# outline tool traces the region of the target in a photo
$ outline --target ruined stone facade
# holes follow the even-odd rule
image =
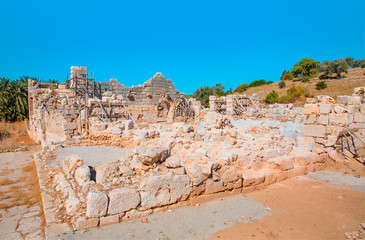
[[[340,96],[337,103],[328,97],[320,96],[316,99],[309,99],[304,108],[295,108],[291,105],[261,105],[255,96],[251,98],[241,95],[233,95],[220,98],[210,97],[211,109],[203,109],[198,101],[182,98],[171,82],[159,74],[140,86],[128,88],[114,81],[101,84],[101,100],[92,95],[89,91],[77,92],[76,82],[44,88],[41,83],[29,80],[29,135],[42,143],[43,151],[35,156],[42,192],[43,205],[47,226],[64,224],[73,229],[81,229],[100,226],[145,216],[196,196],[213,194],[226,191],[249,191],[262,186],[317,170],[325,169],[327,161],[345,161],[345,157],[358,157],[341,153],[342,149],[338,145],[338,138],[341,132],[346,137],[351,137],[344,129],[348,128],[357,129],[358,138],[356,148],[365,140],[364,97],[363,90],[355,90],[354,96]],[[157,122],[162,102],[168,111],[163,122]],[[73,76],[85,77],[83,69],[74,68]],[[193,116],[193,121],[185,121]],[[118,155],[112,158],[114,151]]]

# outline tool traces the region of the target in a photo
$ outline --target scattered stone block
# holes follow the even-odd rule
[[[88,194],[87,199],[87,208],[86,213],[87,217],[92,218],[97,217],[101,217],[106,215],[108,206],[108,199],[107,195],[101,192],[94,191],[90,191]]]
[[[319,114],[319,108],[317,104],[305,104],[304,107],[304,111],[303,113],[308,115],[311,114]]]
[[[181,167],[181,159],[179,157],[175,156],[170,156],[172,157],[168,157],[165,161],[165,166],[169,168],[177,168]]]
[[[125,188],[122,188],[113,190],[108,194],[110,201],[109,203],[108,214],[115,214],[125,212],[137,207],[139,205],[140,201],[140,195],[138,191],[134,189]]]
[[[321,125],[304,125],[303,128],[303,134],[304,136],[313,137],[320,137],[324,138],[325,136],[326,131],[326,127]]]
[[[83,185],[89,181],[90,181],[91,173],[89,167],[84,165],[76,169],[75,174],[75,179],[78,184],[82,186]]]
[[[332,104],[320,104],[319,107],[319,113],[322,114],[328,114],[330,113],[332,108]]]
[[[103,217],[100,218],[100,226],[108,225],[112,224],[119,223],[119,215],[117,214],[115,215],[114,215]]]
[[[315,144],[315,141],[313,137],[302,137],[298,136],[297,139],[297,148],[300,149],[310,151],[312,150]]]
[[[67,173],[70,173],[74,171],[77,167],[81,167],[83,164],[83,160],[80,156],[76,155],[71,155],[67,157],[66,158],[63,162],[64,169],[65,169]]]
[[[327,125],[329,122],[329,117],[326,115],[320,115],[318,119],[318,123],[322,125]]]

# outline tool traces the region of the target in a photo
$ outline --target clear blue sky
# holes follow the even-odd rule
[[[305,57],[321,61],[351,56],[357,59],[365,57],[365,1],[242,1],[192,1],[188,0],[150,1],[44,1],[0,0],[0,75],[14,79],[24,75],[34,76],[44,80],[55,79],[63,81],[71,66],[87,66],[89,70],[94,70],[96,81],[108,81],[111,77],[128,86],[137,85],[149,79],[156,72],[162,72],[167,78],[171,78],[180,91],[189,94],[201,86],[221,83],[227,88],[235,88],[240,84],[259,79],[278,81],[283,69],[290,69],[294,63]]]

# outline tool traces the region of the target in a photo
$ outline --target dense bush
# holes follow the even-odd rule
[[[316,85],[316,89],[319,90],[327,88],[327,84],[323,81],[319,81]]]
[[[193,93],[192,97],[202,102],[201,103],[201,104],[206,107],[209,106],[209,96],[213,95],[218,96],[223,96],[227,94],[222,90],[224,90],[224,86],[223,86],[219,83],[212,87],[206,86],[202,87],[198,89]]]
[[[288,95],[283,95],[285,96],[281,96],[278,100],[279,103],[290,103],[294,100],[293,99],[292,97]]]
[[[303,77],[301,80],[301,82],[306,83],[310,81],[310,78],[308,77]]]
[[[283,88],[286,87],[286,83],[284,81],[280,81],[278,85],[279,85],[279,88]]]
[[[264,100],[264,102],[270,104],[279,102],[278,101],[278,94],[277,92],[273,90],[273,91],[268,94]]]
[[[347,57],[346,59],[345,57],[345,60],[349,67],[354,68],[359,68],[357,67],[365,68],[365,59],[363,59],[355,60],[355,59],[351,57]]]
[[[234,91],[234,92],[239,93],[241,93],[245,91],[249,88],[256,87],[264,85],[273,83],[273,81],[266,81],[262,79],[260,80],[255,80],[253,81],[249,84],[242,84],[237,87]]]
[[[240,85],[233,91],[239,93],[243,93],[245,91],[249,88],[249,85],[247,84],[242,84]]]
[[[320,73],[321,72],[325,73],[324,74],[324,77],[331,77],[329,76],[335,73],[337,77],[337,78],[341,78],[341,73],[343,72],[347,73],[348,71],[348,65],[345,59],[337,59],[339,60],[331,61],[324,61],[319,64]]]
[[[302,60],[295,64],[292,70],[291,71],[294,77],[307,76],[308,78],[311,74],[311,72],[313,69],[317,69],[318,65],[319,62],[316,61],[310,58],[303,58]]]
[[[288,72],[284,74],[281,78],[283,80],[293,80],[294,78],[293,74],[290,72]]]

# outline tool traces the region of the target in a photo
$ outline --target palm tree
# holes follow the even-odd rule
[[[18,80],[12,81],[11,88],[11,97],[13,105],[13,112],[12,121],[21,121],[27,118],[28,112],[28,107],[27,84],[27,80],[23,79]]]
[[[10,85],[11,87],[10,80],[11,79],[3,77],[5,78],[0,78],[0,120],[5,119],[3,120],[8,120],[7,117],[9,113],[10,94],[11,92]]]

